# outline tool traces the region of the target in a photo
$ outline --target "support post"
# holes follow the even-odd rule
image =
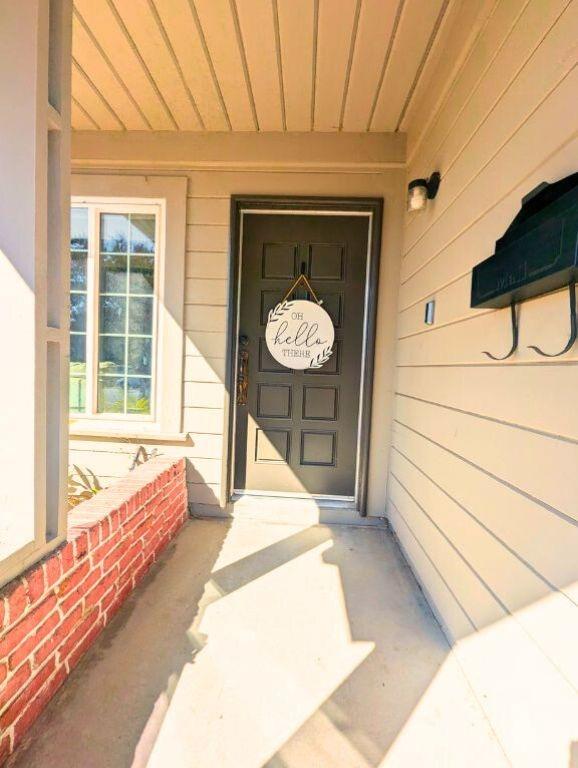
[[[0,29],[0,60],[7,64],[0,71],[0,91],[4,108],[0,128],[0,331],[2,362],[0,377],[0,583],[5,582],[65,538],[66,520],[68,345],[68,290],[69,268],[68,243],[70,156],[70,81],[72,0],[28,0],[4,4]]]

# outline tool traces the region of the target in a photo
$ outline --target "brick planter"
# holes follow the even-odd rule
[[[70,513],[68,542],[0,590],[0,766],[16,747],[24,734],[98,635],[184,522],[187,515],[185,461],[158,457],[143,464],[126,477],[77,507]]]

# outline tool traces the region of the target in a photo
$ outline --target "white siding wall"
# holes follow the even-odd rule
[[[533,300],[522,305],[519,351],[506,362],[491,362],[480,353],[486,349],[500,355],[510,347],[509,311],[469,309],[471,268],[489,255],[519,208],[521,197],[543,180],[554,181],[578,170],[578,1],[558,0],[497,0],[452,84],[434,74],[428,94],[437,90],[437,109],[425,121],[415,119],[408,132],[408,179],[428,175],[436,169],[443,175],[439,195],[423,214],[406,217],[399,302],[396,389],[388,497],[388,516],[462,661],[464,667],[510,760],[516,766],[567,767],[578,759],[578,483],[578,347],[558,360],[547,361],[526,348],[531,343],[553,352],[564,347],[569,329],[567,291]],[[436,325],[423,325],[425,300],[436,298]]]
[[[164,454],[184,455],[189,459],[187,472],[190,500],[199,512],[207,511],[204,505],[217,505],[220,499],[223,444],[225,351],[226,341],[230,196],[234,194],[319,195],[385,197],[385,204],[380,286],[374,405],[373,404],[372,453],[370,468],[369,507],[371,514],[384,515],[392,388],[394,328],[399,259],[404,172],[401,168],[372,173],[324,173],[240,171],[180,171],[176,174],[188,176],[187,249],[186,256],[184,396],[183,430],[191,434],[187,444],[164,444],[156,446]],[[70,461],[95,472],[104,483],[126,473],[139,442],[71,438]],[[129,173],[143,173],[132,164]],[[105,138],[95,137],[100,147]],[[147,449],[155,447],[154,443],[145,442]],[[115,172],[128,173],[117,166]],[[77,167],[76,172],[88,172]],[[154,167],[154,153],[150,160]]]

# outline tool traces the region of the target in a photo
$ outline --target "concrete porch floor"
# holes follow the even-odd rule
[[[385,529],[318,525],[313,527],[242,520],[198,520],[190,522],[90,651],[30,732],[28,739],[9,764],[21,768],[377,768],[499,767],[508,765],[483,714],[394,541]]]

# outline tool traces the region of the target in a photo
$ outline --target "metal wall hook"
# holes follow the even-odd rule
[[[533,350],[542,356],[550,358],[561,356],[570,350],[576,341],[578,333],[577,325],[576,304],[576,296],[575,283],[571,282],[568,287],[569,291],[570,326],[570,337],[565,347],[560,352],[554,353],[549,353],[545,352],[535,345],[529,345],[528,348]]]
[[[516,302],[513,300],[510,306],[511,312],[512,340],[512,345],[509,351],[503,356],[496,356],[487,351],[483,351],[483,354],[493,360],[498,361],[504,360],[512,356],[517,349],[518,345],[519,335],[518,319],[516,309]]]

